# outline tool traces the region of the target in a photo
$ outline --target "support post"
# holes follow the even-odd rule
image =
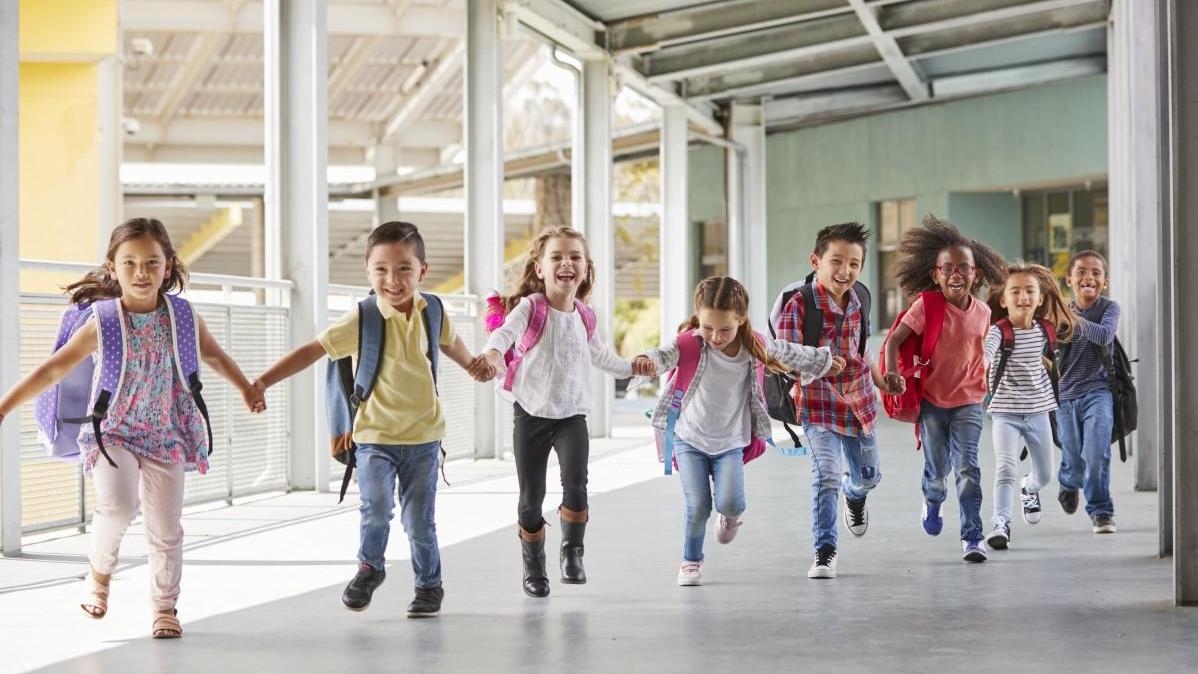
[[[611,216],[612,200],[611,193],[612,171],[611,126],[612,106],[610,65],[605,59],[583,61],[581,80],[582,152],[575,162],[581,162],[582,181],[571,188],[582,193],[584,216],[582,230],[587,238],[590,255],[595,265],[595,281],[590,302],[596,313],[598,334],[605,340],[613,339],[615,251],[614,229]],[[596,370],[593,374],[591,411],[587,416],[591,437],[606,437],[611,434],[614,382],[610,375]]]
[[[659,264],[661,305],[660,328],[662,339],[674,334],[679,323],[691,315],[692,296],[695,282],[691,273],[694,250],[688,212],[688,131],[687,112],[684,107],[671,105],[662,107],[662,125],[660,159],[661,193],[662,211],[660,229]]]
[[[18,112],[19,108],[18,21],[18,0],[0,0],[0,344],[6,345],[0,351],[0,390],[8,391],[19,378],[20,352],[19,312],[20,300],[19,275],[19,193]],[[18,555],[21,550],[22,529],[20,463],[20,414],[15,410],[0,425],[0,550],[6,556]]]
[[[727,149],[728,203],[728,247],[729,275],[740,281],[747,289],[750,299],[750,318],[755,328],[761,330],[765,328],[772,299],[768,296],[768,268],[765,144],[765,130],[763,106],[759,104],[734,103],[730,105],[726,135],[736,149]]]

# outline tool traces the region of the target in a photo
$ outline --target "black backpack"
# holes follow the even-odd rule
[[[775,323],[795,293],[799,293],[804,297],[803,345],[818,347],[822,336],[823,326],[823,311],[816,305],[814,279],[814,271],[801,283],[796,282],[785,287],[777,298],[769,322],[770,337],[777,339]],[[789,424],[799,422],[798,413],[791,393],[797,380],[788,373],[775,373],[767,371],[764,385],[768,412],[770,417],[781,422],[797,448],[802,446],[799,438]],[[870,312],[872,298],[868,288],[858,281],[853,287],[861,306],[862,322],[858,353],[864,357],[867,347],[867,339],[870,334]]]
[[[1139,361],[1129,359],[1117,336],[1110,347],[1096,347],[1108,375],[1108,384],[1112,395],[1114,416],[1110,444],[1118,443],[1121,461],[1126,462],[1128,454],[1124,438],[1138,427],[1138,401],[1131,364]],[[1101,309],[1100,321],[1112,303],[1109,299],[1100,296]],[[1072,344],[1066,344],[1062,353],[1067,354]]]

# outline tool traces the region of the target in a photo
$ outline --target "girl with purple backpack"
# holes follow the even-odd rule
[[[207,472],[211,438],[201,413],[205,409],[199,394],[198,363],[200,359],[238,389],[251,413],[265,410],[265,402],[185,300],[168,293],[184,290],[188,276],[161,221],[137,218],[127,221],[112,232],[104,265],[68,287],[73,311],[89,312],[75,331],[52,355],[0,398],[0,422],[22,403],[55,386],[91,356],[100,370],[91,404],[93,424],[80,425],[76,441],[80,459],[94,480],[97,498],[86,593],[80,607],[92,619],[106,616],[111,575],[117,566],[119,546],[126,529],[141,508],[148,547],[153,610],[152,637],[177,638],[183,634],[175,609],[181,580],[183,533],[181,523],[185,471]],[[49,404],[39,399],[39,412]]]
[[[554,227],[542,233],[532,243],[516,293],[490,297],[486,325],[492,331],[481,355],[501,374],[500,394],[514,404],[514,454],[519,485],[518,532],[522,547],[524,592],[531,597],[546,597],[550,591],[546,572],[543,503],[546,491],[547,462],[551,449],[557,452],[564,495],[559,511],[562,528],[562,539],[559,556],[563,584],[584,584],[586,577],[582,561],[584,535],[589,516],[586,491],[589,436],[586,418],[591,402],[592,367],[622,378],[632,375],[630,363],[617,355],[596,331],[595,312],[585,303],[594,284],[594,269],[582,234],[568,227]]]
[[[674,370],[653,414],[652,424],[661,437],[667,474],[676,460],[685,501],[683,557],[676,581],[679,586],[701,586],[704,536],[713,503],[718,514],[714,535],[722,545],[732,541],[742,523],[740,517],[745,509],[744,463],[763,454],[771,434],[763,384],[765,368],[775,372],[798,371],[804,384],[824,376],[839,374],[845,366],[845,359],[833,356],[827,347],[814,347],[772,339],[754,331],[748,319],[749,296],[742,284],[730,277],[710,277],[699,283],[694,298],[694,314],[680,326],[675,342],[635,358],[634,369],[639,375]]]

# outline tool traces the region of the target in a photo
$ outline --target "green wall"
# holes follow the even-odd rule
[[[913,108],[767,136],[767,194],[770,293],[805,273],[816,232],[824,225],[856,219],[876,227],[875,203],[884,199],[916,198],[919,214],[931,213],[948,218],[968,234],[992,245],[1005,256],[1019,256],[1022,246],[1019,200],[1011,194],[1012,187],[1085,179],[1107,174],[1106,76],[1098,76],[1000,94]],[[709,185],[693,173],[690,184],[692,209],[721,185]],[[877,286],[876,257],[871,249],[867,261],[865,282]],[[696,170],[698,152],[692,151],[691,170]]]

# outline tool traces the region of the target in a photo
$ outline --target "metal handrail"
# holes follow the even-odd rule
[[[270,289],[291,291],[295,285],[291,280],[269,279],[231,275],[189,272],[188,276],[190,284],[205,285],[228,286],[253,289]],[[70,272],[87,273],[97,269],[98,265],[82,263],[21,258],[19,262],[21,270],[32,270],[58,272]]]

